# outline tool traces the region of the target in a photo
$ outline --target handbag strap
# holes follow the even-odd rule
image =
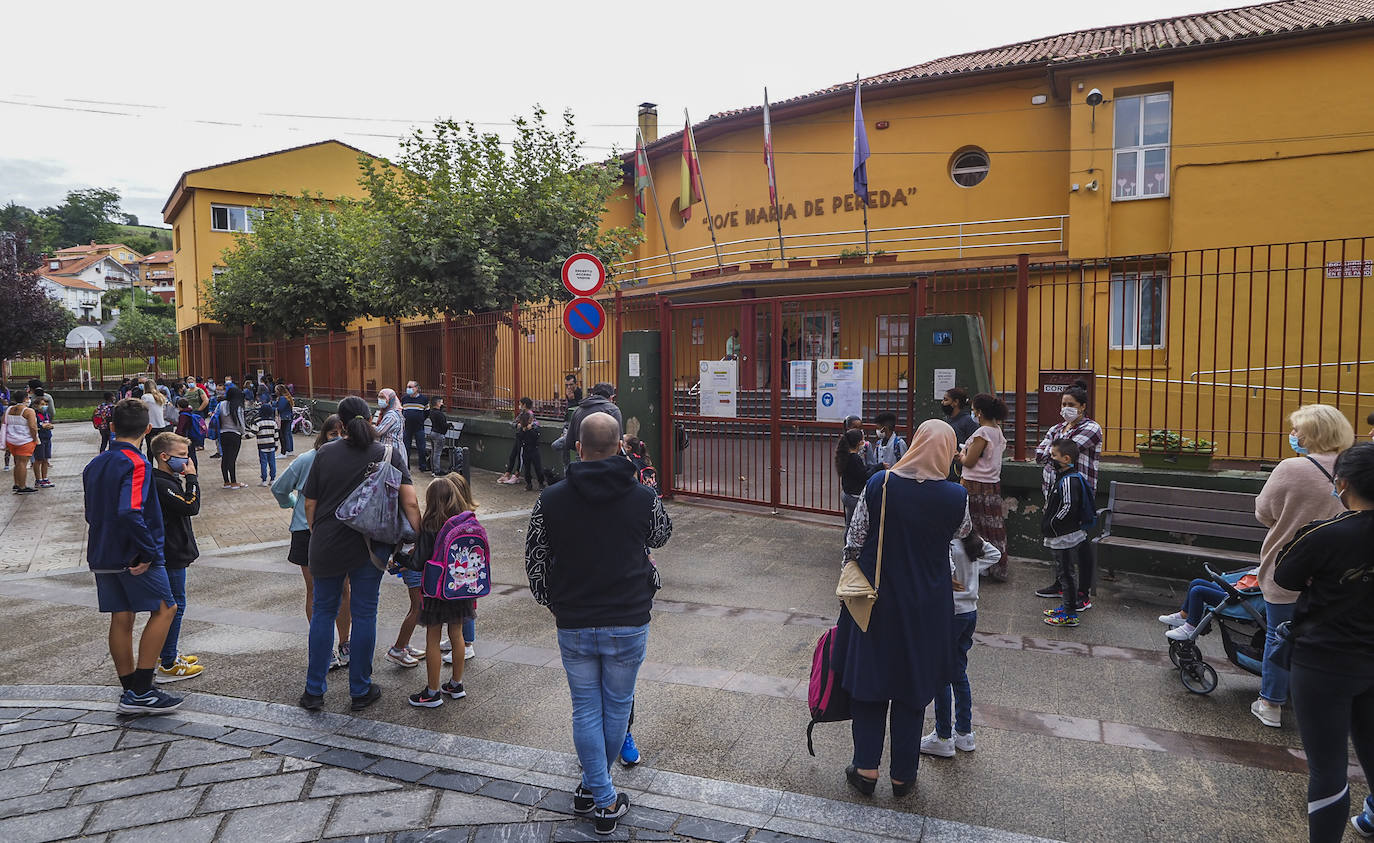
[[[889,471],[884,473],[883,488],[880,509],[880,523],[874,581],[873,586],[876,595],[880,584],[884,540],[887,491],[887,482],[892,473]]]
[[[1305,458],[1320,470],[1323,475],[1332,483],[1333,487],[1335,483],[1333,475],[1329,471],[1310,455],[1304,455]]]

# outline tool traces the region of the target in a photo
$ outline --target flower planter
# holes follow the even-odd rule
[[[856,257],[850,257],[840,258],[839,261],[840,265],[852,265],[865,263],[865,258],[861,256]]]
[[[710,269],[697,270],[691,271],[690,276],[692,278],[699,278],[716,275],[720,274],[718,268],[708,268]]]
[[[757,271],[770,270],[774,269],[775,265],[774,261],[751,261],[748,265],[750,271]]]
[[[812,268],[814,262],[810,259],[789,259],[787,262],[787,269],[803,269]]]
[[[838,267],[841,263],[841,259],[837,258],[823,258],[816,261],[816,265],[819,267]]]
[[[899,256],[895,254],[886,254],[884,255],[874,255],[872,258],[872,263],[877,264],[895,263]]]
[[[902,391],[906,391],[909,387],[909,383],[907,379],[898,379],[897,386],[898,390]]]
[[[739,264],[733,264],[731,265],[725,265],[720,268],[720,274],[731,274],[739,272],[741,268]]]
[[[1142,466],[1149,468],[1184,470],[1189,471],[1204,471],[1209,470],[1214,452],[1210,451],[1172,451],[1157,449],[1142,449],[1137,450]]]

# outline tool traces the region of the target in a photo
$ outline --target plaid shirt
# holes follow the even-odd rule
[[[1082,422],[1071,428],[1067,422],[1062,422],[1051,428],[1036,450],[1036,462],[1042,465],[1042,493],[1047,494],[1055,478],[1055,465],[1050,459],[1051,442],[1060,438],[1069,438],[1079,445],[1080,451],[1077,462],[1078,471],[1082,474],[1091,489],[1095,492],[1097,488],[1097,471],[1103,445],[1103,431],[1098,423],[1085,417]]]

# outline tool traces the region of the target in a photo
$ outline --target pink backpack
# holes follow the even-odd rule
[[[811,721],[807,728],[808,753],[815,757],[812,735],[816,723],[845,721],[851,719],[850,696],[840,685],[843,653],[837,644],[839,633],[838,627],[832,627],[821,636],[815,648],[808,690],[808,702],[811,714]]]
[[[437,534],[434,555],[423,565],[421,590],[423,596],[443,600],[452,600],[483,597],[490,593],[490,550],[486,532],[472,512],[463,512],[449,519]]]

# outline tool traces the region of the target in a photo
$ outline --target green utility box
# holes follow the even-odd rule
[[[664,465],[661,443],[662,420],[667,408],[661,408],[660,331],[633,331],[622,334],[617,390],[617,402],[622,412],[625,432],[646,441],[652,462],[656,465]]]
[[[970,396],[983,392],[993,392],[981,316],[964,314],[917,317],[913,338],[915,345],[915,377],[912,383],[914,393],[915,419],[944,418],[939,403],[945,391],[956,386],[965,389]]]

